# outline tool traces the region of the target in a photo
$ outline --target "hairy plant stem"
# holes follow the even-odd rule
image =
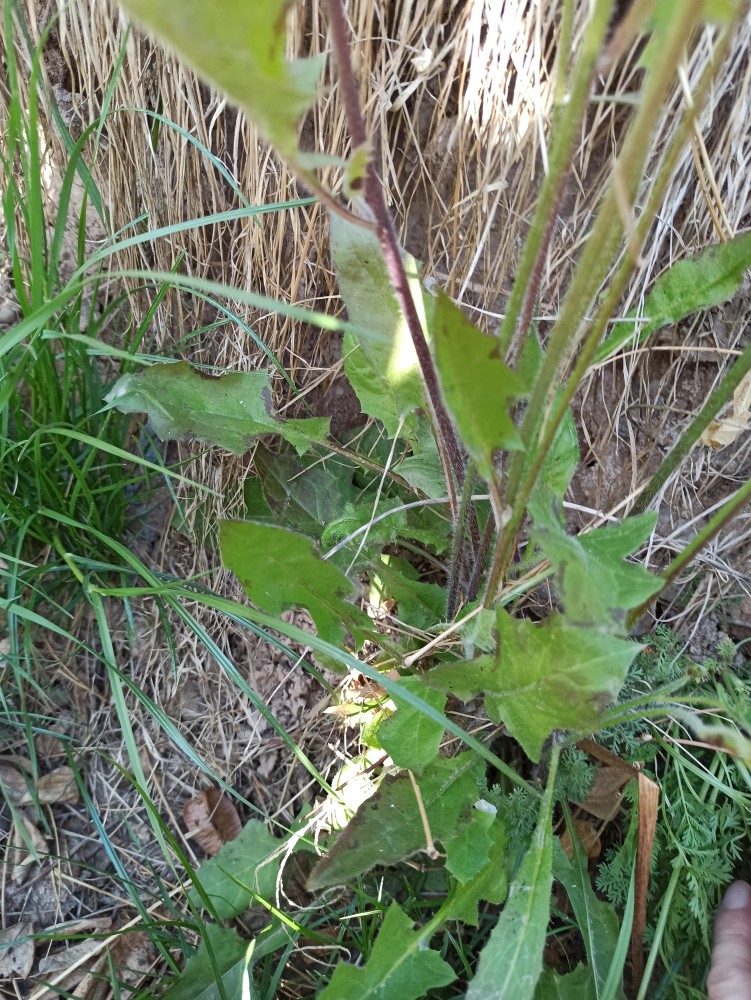
[[[489,517],[486,524],[485,529],[481,538],[472,573],[468,585],[468,592],[467,596],[469,601],[475,600],[479,591],[480,584],[491,542],[495,531],[494,517]]]
[[[547,219],[531,270],[530,281],[524,289],[520,316],[512,333],[508,327],[501,334],[502,349],[506,356],[506,363],[511,369],[515,368],[521,348],[525,341],[531,326],[545,263],[556,224],[558,212],[569,170],[571,151],[570,137],[565,161],[560,171],[552,195],[552,202],[547,213]],[[572,0],[565,0],[562,14],[561,33],[558,43],[558,64],[556,77],[555,104],[558,109],[566,105],[566,82],[565,61],[570,48],[574,12]],[[510,335],[510,343],[504,344],[504,338]],[[549,171],[545,178],[554,175]]]
[[[449,576],[447,603],[447,619],[452,620],[457,610],[460,582],[466,566],[466,547],[465,543],[468,526],[468,514],[472,507],[471,500],[476,471],[476,466],[474,461],[470,459],[467,465],[465,481],[462,491],[458,515],[454,530],[452,558]],[[475,556],[480,544],[474,546]]]
[[[583,39],[582,50],[567,98],[563,81],[565,77],[563,54],[559,64],[556,91],[556,109],[551,127],[551,143],[548,168],[524,246],[502,325],[498,335],[508,358],[514,358],[528,328],[544,262],[555,221],[555,209],[562,192],[577,128],[583,116],[598,55],[601,50],[612,7],[612,0],[597,0]],[[499,535],[485,593],[486,607],[493,603],[505,563],[509,537],[515,537],[517,527],[509,523]],[[523,454],[518,452],[510,468],[518,468],[519,476],[523,467]],[[533,287],[534,291],[530,298],[529,291]],[[526,315],[526,329],[523,324]]]
[[[554,195],[554,199],[547,225],[544,230],[532,270],[529,283],[526,289],[519,321],[514,332],[506,354],[506,363],[511,369],[515,368],[519,354],[532,324],[535,306],[538,301],[538,294],[546,259],[557,220],[557,214],[565,184],[565,173],[560,179]]]
[[[464,463],[458,437],[444,405],[435,369],[411,292],[393,222],[385,202],[381,185],[371,160],[366,167],[364,182],[364,200],[371,214],[395,296],[402,310],[422,374],[429,411],[444,468],[454,521],[458,516],[455,482],[461,490],[464,482]],[[337,64],[341,96],[353,146],[357,148],[367,143],[367,132],[359,100],[357,84],[349,51],[349,36],[343,0],[329,0],[332,42]]]
[[[666,585],[674,580],[684,567],[688,565],[730,521],[733,517],[751,501],[751,480],[749,480],[730,497],[703,528],[669,565],[661,577]],[[628,615],[627,624],[629,628],[633,627],[643,613],[647,611],[654,599],[654,597]]]
[[[521,492],[521,503],[526,503],[539,473],[543,461],[553,443],[555,436],[569,404],[573,398],[595,354],[602,335],[608,322],[614,314],[623,293],[634,271],[636,262],[632,255],[627,255],[622,262],[605,297],[597,311],[574,367],[555,403],[545,427],[545,431]],[[693,131],[697,114],[705,102],[715,75],[724,60],[731,35],[729,28],[721,36],[715,48],[713,58],[706,68],[698,84],[692,106],[687,109],[672,141],[663,158],[654,180],[644,209],[632,233],[632,246],[640,249],[648,234],[680,155]]]
[[[486,606],[493,603],[500,579],[508,567],[527,502],[566,409],[589,365],[607,321],[611,316],[638,261],[632,253],[625,258],[605,299],[589,329],[581,326],[583,316],[606,276],[624,232],[624,220],[619,208],[619,194],[612,183],[605,197],[564,301],[558,321],[553,329],[520,431],[527,452],[517,452],[511,459],[507,491],[512,507],[511,517],[498,542],[489,577],[485,600]],[[655,63],[645,82],[643,97],[612,175],[624,179],[630,204],[634,200],[653,128],[685,46],[700,13],[699,5],[691,5],[670,22],[659,63]],[[687,111],[679,133],[682,138],[680,146],[674,141],[649,198],[650,211],[645,211],[630,236],[632,244],[645,238],[678,153],[692,126],[697,104]],[[559,397],[555,399],[559,373],[571,359],[585,332],[587,336],[574,369]],[[533,461],[525,460],[543,427],[544,434],[535,447]],[[713,60],[711,73],[705,75],[710,81],[718,62]]]

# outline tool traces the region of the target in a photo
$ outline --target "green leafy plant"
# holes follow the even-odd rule
[[[672,701],[671,689],[689,690],[695,704],[733,716],[732,703],[748,698],[748,669],[738,667],[735,645],[726,639],[713,657],[696,664],[685,652],[677,634],[659,625],[648,648],[638,655],[619,698],[619,705],[628,705],[651,689],[650,720],[637,709],[618,725],[604,731],[599,742],[639,765],[661,784],[661,814],[652,855],[646,939],[649,945],[649,969],[661,970],[651,980],[649,996],[699,997],[705,995],[704,984],[711,946],[711,923],[723,891],[736,870],[745,871],[744,846],[748,838],[749,793],[748,772],[743,757],[712,751],[706,726]],[[618,846],[611,848],[597,870],[597,886],[619,910],[626,905],[635,851],[634,825],[624,824],[629,831]],[[634,817],[638,808],[633,794],[627,790],[627,811]]]
[[[381,915],[380,928],[363,967],[340,963],[321,995],[328,997],[421,997],[462,977],[469,997],[622,996],[627,929],[589,887],[580,849],[565,860],[554,841],[552,818],[569,800],[561,749],[611,723],[640,645],[627,637],[640,613],[751,496],[751,483],[743,484],[659,577],[635,561],[654,527],[655,513],[637,513],[575,537],[566,530],[561,507],[579,459],[570,403],[592,363],[626,343],[625,326],[602,338],[636,266],[678,150],[688,139],[740,7],[660,4],[635,27],[645,38],[642,85],[607,188],[552,328],[542,339],[531,322],[554,216],[612,13],[611,2],[594,3],[575,62],[562,43],[548,168],[500,331],[489,335],[473,326],[448,295],[425,290],[416,263],[401,252],[369,154],[341,0],[329,2],[332,46],[351,135],[352,155],[339,165],[351,205],[321,185],[315,171],[322,161],[297,147],[298,122],[317,97],[320,60],[285,60],[285,0],[261,4],[128,1],[125,6],[243,109],[330,211],[332,254],[348,316],[345,322],[289,306],[284,311],[319,326],[345,329],[345,372],[373,424],[361,446],[328,440],[325,421],[307,418],[281,420],[271,406],[268,376],[231,374],[208,380],[186,365],[159,364],[122,376],[107,396],[112,409],[145,413],[162,438],[191,437],[240,453],[271,432],[283,441],[276,451],[260,443],[254,478],[246,486],[248,520],[219,524],[220,554],[247,592],[252,608],[186,586],[170,588],[172,601],[192,599],[308,644],[322,663],[359,672],[377,685],[362,738],[384,753],[360,807],[344,831],[325,830],[325,854],[310,871],[307,887],[317,893],[343,883],[363,885],[371,870],[423,854],[437,868],[442,902],[420,925],[396,900]],[[644,341],[665,322],[731,297],[751,259],[748,238],[742,236],[675,266],[650,293],[650,318],[635,336]],[[211,925],[171,997],[229,995],[240,980],[255,995],[254,965],[277,946],[279,928],[302,926],[265,900],[273,918],[266,933],[246,947],[233,929]],[[692,35],[704,15],[721,20],[715,55],[638,209],[637,200],[649,139]],[[261,896],[259,863],[243,866],[228,849],[197,881],[192,902],[224,921]],[[565,887],[587,960],[569,970],[542,969],[554,877]],[[644,509],[751,367],[749,346],[665,459],[641,495]],[[442,939],[456,923],[477,927],[481,904],[504,905],[493,928],[486,927],[469,961],[447,960]],[[540,622],[518,616],[518,601],[547,579],[554,587],[557,607]],[[399,627],[383,629],[355,601],[364,580],[372,611],[390,602]],[[481,740],[459,723],[456,710],[470,704],[493,735]],[[277,617],[290,608],[306,608],[317,628],[314,637]],[[144,273],[137,276],[213,294],[224,292],[212,283]],[[237,885],[216,905],[213,883],[217,867]],[[528,836],[520,839],[512,821],[524,815]],[[245,291],[235,296],[252,304],[260,299]],[[465,747],[444,745],[446,732]],[[648,712],[654,692],[638,706]]]

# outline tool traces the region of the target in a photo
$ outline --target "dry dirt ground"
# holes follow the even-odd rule
[[[357,0],[352,13],[360,70],[381,169],[407,246],[483,327],[492,329],[502,308],[542,169],[558,15],[556,3],[506,4],[508,24],[499,30],[481,2],[417,4],[398,21],[367,0]],[[116,855],[109,855],[80,800],[49,805],[43,846],[50,856],[18,882],[3,878],[4,923],[32,920],[37,930],[59,925],[88,937],[128,923],[135,915],[122,879],[130,879],[153,914],[165,914],[164,901],[153,895],[157,876],[169,894],[181,891],[152,834],[138,795],[119,770],[128,760],[102,666],[41,639],[37,658],[59,703],[59,732],[76,737],[87,790]],[[265,814],[285,824],[317,793],[314,783],[254,705],[179,621],[166,626],[153,602],[142,602],[131,625],[117,604],[109,610],[118,664],[176,726],[207,768],[203,772],[179,750],[150,713],[132,699],[129,708],[151,796],[166,825],[195,864],[203,857],[181,821],[182,806],[216,775]],[[749,291],[745,287],[729,305],[662,331],[647,350],[630,353],[593,371],[575,404],[583,460],[570,500],[595,511],[620,513],[748,338]],[[126,42],[121,21],[98,4],[73,3],[51,41],[45,68],[49,86],[72,123],[88,123],[97,113],[121,44],[127,53],[111,106],[155,108],[188,129],[231,169],[249,200],[264,204],[296,193],[284,167],[259,146],[246,124],[134,32]],[[681,161],[649,243],[643,274],[625,297],[625,313],[670,261],[719,238],[711,217],[719,215],[723,236],[749,228],[749,25],[737,37],[726,70],[697,129],[697,144]],[[97,168],[116,228],[146,210],[154,227],[230,207],[236,198],[197,151],[164,126],[155,149],[146,119],[123,112],[110,119]],[[270,216],[263,227],[228,226],[186,234],[187,266],[195,275],[218,276],[316,308],[337,308],[320,211],[307,207]],[[291,659],[245,629],[195,607],[200,622],[264,704],[328,778],[356,748],[356,736],[323,712],[330,695],[308,670],[304,648]],[[689,600],[674,590],[658,611],[681,630],[693,656],[707,656],[725,633],[737,641],[751,637],[751,519],[745,513],[702,555]],[[657,569],[698,529],[715,503],[751,476],[751,434],[718,452],[697,447],[664,493],[650,564]],[[599,103],[574,163],[571,189],[558,221],[542,289],[541,328],[555,315],[570,260],[585,237],[602,177],[629,112]],[[162,493],[141,508],[129,542],[152,567],[183,579],[201,573],[204,585],[236,598],[240,592],[202,541],[196,503],[184,496],[192,537],[176,530]],[[351,425],[360,416],[336,372],[339,344],[273,316],[248,317],[303,387],[324,379],[312,396],[320,409]],[[208,516],[232,515],[249,463],[214,454],[195,459],[189,474],[225,495]],[[261,359],[236,326],[186,349],[189,358],[223,368],[254,368]],[[172,296],[154,320],[154,345],[169,350],[188,331],[212,318],[204,304]],[[324,24],[318,3],[310,0],[296,12],[291,36],[300,51],[324,45]],[[337,149],[344,142],[341,112],[334,104],[314,114],[306,127],[311,143]],[[131,263],[168,269],[175,260],[173,243],[143,247]],[[39,737],[37,753],[50,772],[65,762],[61,742]],[[626,94],[635,84],[634,61],[627,61],[601,89]],[[145,936],[124,964],[148,969],[156,957]],[[17,314],[7,283],[0,296],[0,331],[10,328]],[[655,143],[654,158],[670,133],[675,107],[667,108]],[[701,38],[686,65],[692,80],[707,54]],[[50,11],[28,0],[29,21],[36,32]],[[711,179],[721,205],[697,181],[697,174]],[[50,137],[49,158],[59,166],[61,153]],[[168,447],[167,460],[186,456],[185,448]],[[67,944],[60,975],[75,961]],[[10,817],[2,812],[2,836],[10,835]],[[498,93],[488,93],[486,79],[500,80]],[[81,621],[81,634],[95,638],[89,622]],[[6,752],[24,756],[18,744]]]

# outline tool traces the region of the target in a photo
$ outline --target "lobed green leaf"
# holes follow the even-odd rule
[[[627,518],[615,525],[608,525],[575,537],[568,535],[554,511],[552,503],[545,503],[541,493],[530,507],[534,523],[534,536],[555,570],[555,579],[568,620],[572,625],[587,626],[605,632],[625,633],[628,613],[631,609],[639,607],[663,588],[663,581],[649,573],[641,564],[625,561],[627,557],[641,546],[653,531],[657,515],[652,513]]]
[[[508,880],[506,852],[506,828],[497,815],[487,831],[489,836],[488,859],[485,865],[471,878],[466,881],[458,883],[451,892],[446,905],[446,919],[455,919],[474,926],[478,925],[479,919],[478,904],[483,901],[498,905],[504,901],[508,892]],[[461,863],[461,859],[455,855],[453,864]],[[466,873],[463,865],[459,870],[461,875]]]
[[[489,863],[491,850],[494,845],[494,839],[491,830],[498,821],[494,812],[479,807],[475,804],[471,819],[451,836],[445,840],[443,845],[446,853],[446,867],[458,882],[464,884],[475,878]]]
[[[446,589],[436,584],[421,582],[418,578],[418,573],[410,563],[395,556],[383,555],[377,569],[371,576],[371,587],[375,588],[381,600],[385,598],[397,601],[397,614],[400,621],[409,625],[416,629],[429,629],[446,619]]]
[[[433,762],[438,755],[444,728],[412,705],[399,699],[397,695],[391,695],[398,711],[382,722],[377,731],[377,738],[382,748],[387,752],[398,767],[407,768],[419,775]],[[421,677],[403,677],[398,685],[418,695],[439,712],[444,711],[445,695],[427,686]]]
[[[448,984],[456,978],[456,974],[437,952],[426,948],[425,933],[413,930],[414,922],[394,902],[387,912],[367,963],[361,968],[341,963],[336,968],[330,983],[320,995],[320,1000],[389,1000],[415,1000],[426,995],[428,991]]]
[[[344,883],[368,871],[376,865],[388,865],[404,859],[426,848],[426,837],[415,789],[408,773],[401,772],[384,778],[375,794],[363,804],[324,858],[318,864],[309,878],[309,888],[313,891]],[[454,758],[437,758],[419,782],[419,791],[433,838],[443,841],[454,836],[457,830],[472,819],[473,806],[478,794],[478,781],[485,767],[476,754],[465,752]]]
[[[260,480],[263,496],[279,526],[286,527],[320,540],[327,526],[342,515],[345,509],[358,501],[361,492],[352,483],[352,468],[337,462],[322,463],[318,460],[297,457],[288,450],[275,453],[260,445],[254,451],[253,468]]]
[[[271,834],[262,822],[250,819],[238,837],[224,845],[215,856],[204,861],[197,874],[201,887],[208,896],[219,919],[230,919],[240,914],[253,903],[253,892],[267,899],[272,899],[276,891],[276,882],[280,864],[279,858],[270,857],[280,848],[280,841]],[[196,907],[204,905],[201,897],[194,886],[189,892],[189,898]]]
[[[328,642],[338,643],[343,640],[347,627],[369,629],[369,619],[347,600],[353,595],[353,585],[342,571],[321,558],[314,543],[310,538],[279,527],[247,521],[220,521],[220,546],[224,565],[235,573],[248,596],[259,607],[275,615],[292,608],[303,607],[309,611],[321,638]]]
[[[656,282],[639,312],[633,312],[615,325],[612,332],[598,349],[594,363],[603,361],[626,343],[640,345],[653,333],[665,326],[676,323],[688,315],[729,301],[738,290],[751,263],[751,232],[746,232],[718,245],[709,247],[696,255],[673,264]]]
[[[561,975],[549,969],[544,970],[538,982],[534,995],[534,1000],[598,1000],[591,972],[586,965],[580,964],[572,972]]]
[[[540,624],[512,617],[499,607],[497,614],[498,652],[471,661],[436,667],[427,674],[428,684],[467,700],[484,691],[486,708],[492,721],[503,723],[531,759],[539,761],[544,742],[555,729],[591,732],[597,728],[603,709],[617,698],[630,664],[641,648],[637,643],[569,624],[562,615],[553,614]]]
[[[121,376],[104,399],[109,405],[125,413],[146,413],[157,435],[163,440],[194,438],[223,448],[237,455],[246,453],[259,435],[270,433],[281,435],[302,454],[312,443],[325,441],[329,431],[329,418],[281,420],[272,407],[270,378],[265,372],[234,373],[218,377],[205,376],[184,361],[173,364],[154,364],[140,373]]]
[[[288,0],[265,0],[261,3],[247,3],[242,0],[215,0],[210,4],[197,0],[124,0],[124,6],[149,30],[158,36],[206,79],[210,81],[248,114],[264,135],[288,161],[307,167],[318,164],[320,157],[298,153],[298,121],[317,99],[324,57],[288,61],[286,57],[286,16],[289,6]]]

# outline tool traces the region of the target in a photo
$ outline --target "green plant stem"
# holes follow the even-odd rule
[[[544,459],[552,445],[559,426],[594,356],[607,323],[613,315],[635,269],[635,257],[629,253],[624,258],[612,283],[597,312],[572,372],[561,391],[545,426],[544,436],[535,452],[535,458],[517,500],[522,514],[538,476]],[[632,247],[641,247],[647,236],[679,157],[693,129],[697,114],[703,106],[715,75],[724,60],[731,35],[729,28],[723,34],[715,47],[713,58],[706,68],[698,85],[692,106],[687,109],[663,160],[650,191],[648,200],[632,234]]]
[[[695,24],[698,11],[691,6],[671,20],[661,59],[647,76],[642,100],[612,173],[613,181],[602,202],[592,233],[587,242],[561,309],[561,314],[551,334],[540,372],[536,380],[520,431],[528,454],[542,427],[544,432],[535,449],[529,472],[522,482],[527,464],[525,452],[517,452],[511,458],[507,491],[512,509],[511,517],[499,539],[489,577],[485,600],[486,605],[492,605],[500,581],[508,566],[529,497],[563,415],[589,364],[607,320],[611,315],[637,263],[636,255],[628,254],[619,268],[617,277],[588,332],[584,348],[558,402],[554,401],[560,371],[571,357],[587,328],[581,325],[582,318],[602,283],[617,251],[624,231],[624,221],[619,210],[616,183],[627,189],[623,193],[633,205],[649,146],[649,140],[687,41]],[[630,237],[631,245],[639,237],[644,238],[651,224],[652,212],[644,212]],[[692,123],[697,108],[695,103],[684,118],[684,130]],[[660,178],[665,185],[670,172],[664,168]],[[650,207],[659,204],[653,192]],[[677,155],[677,146],[674,142],[670,151]],[[673,161],[666,157],[665,165]]]
[[[512,290],[499,333],[502,348],[509,358],[513,358],[526,331],[520,319],[529,311],[528,326],[541,275],[547,248],[555,222],[555,208],[563,186],[577,129],[586,105],[595,64],[604,39],[612,7],[612,0],[597,0],[583,39],[581,54],[568,95],[563,92],[564,64],[565,55],[561,54],[556,92],[557,105],[551,126],[551,141],[547,174],[544,179],[530,228],[518,266]]]
[[[645,80],[642,99],[612,172],[610,186],[603,199],[594,225],[561,308],[561,314],[551,333],[540,371],[535,383],[520,431],[524,443],[529,448],[545,418],[561,369],[573,353],[583,333],[581,322],[607,274],[620,245],[624,230],[624,222],[619,206],[617,187],[621,185],[630,205],[634,202],[649,148],[650,139],[655,123],[662,111],[665,95],[673,81],[676,67],[682,58],[686,43],[694,27],[699,5],[687,5],[671,19],[659,62],[654,63]],[[509,496],[514,497],[524,465],[524,452],[513,455],[509,477]]]
[[[446,475],[448,492],[452,500],[452,514],[455,519],[459,515],[452,473],[461,489],[464,482],[464,464],[458,438],[442,399],[437,376],[409,285],[392,219],[386,205],[381,185],[371,160],[367,164],[364,182],[364,199],[374,219],[378,238],[395,295],[402,310],[420,367],[426,391],[427,401]],[[359,101],[357,85],[350,56],[348,27],[342,0],[329,0],[332,44],[336,57],[342,101],[347,119],[353,147],[358,148],[367,144],[367,133]]]
[[[561,84],[557,86],[558,107],[553,119],[548,171],[544,180],[499,334],[502,347],[508,359],[514,359],[526,330],[520,321],[528,312],[527,327],[531,319],[530,303],[534,303],[546,253],[555,220],[555,207],[560,196],[567,171],[576,131],[585,109],[595,65],[605,36],[612,6],[611,0],[598,0],[586,29],[581,53],[567,100]],[[521,520],[520,516],[515,526],[511,521],[499,535],[499,540],[489,574],[485,597],[486,606],[493,602],[506,563],[506,552]],[[522,468],[523,459],[521,451],[512,466]],[[563,59],[559,65],[559,82],[563,74]]]
[[[460,501],[459,509],[454,530],[453,547],[449,579],[447,602],[447,618],[452,621],[457,608],[459,589],[463,568],[466,564],[466,537],[468,526],[468,516],[472,503],[472,490],[476,473],[476,463],[470,459],[467,466],[465,479]],[[475,546],[476,553],[479,546]]]
[[[562,10],[560,26],[560,32],[557,42],[557,60],[555,90],[555,102],[558,107],[564,106],[566,102],[566,93],[568,81],[567,61],[572,50],[572,36],[574,23],[575,7],[575,0],[564,0]]]
[[[487,521],[480,543],[477,553],[471,577],[468,586],[468,600],[472,601],[476,599],[490,546],[494,534],[495,528],[494,518],[490,516]]]
[[[673,581],[683,568],[692,561],[744,506],[751,502],[751,479],[728,499],[705,526],[680,553],[670,564],[662,576],[666,585]],[[630,629],[653,602],[650,600],[640,607],[632,611],[628,617],[627,624]]]
[[[674,446],[665,457],[638,499],[634,507],[634,514],[645,511],[670,477],[677,469],[714,418],[730,400],[734,392],[751,368],[751,341],[733,364],[730,370],[723,378],[719,385],[711,394],[700,411],[683,432]]]

